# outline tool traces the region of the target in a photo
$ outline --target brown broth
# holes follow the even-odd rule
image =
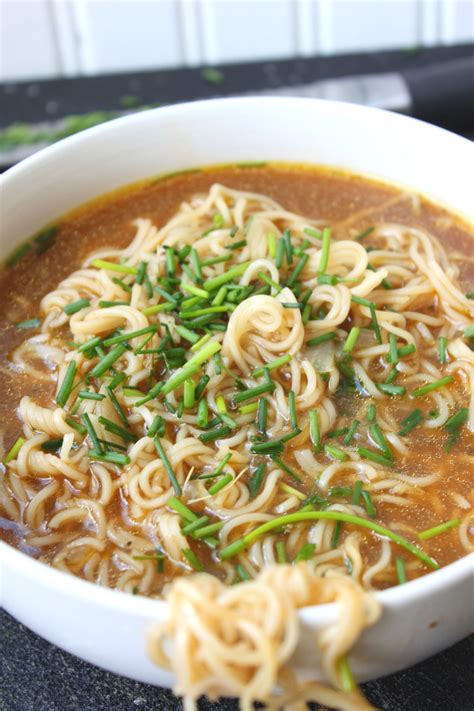
[[[131,241],[135,231],[132,220],[139,216],[149,218],[160,227],[174,214],[181,202],[219,182],[236,189],[249,190],[266,194],[282,203],[289,210],[312,217],[327,219],[336,237],[356,235],[377,221],[393,221],[428,230],[442,242],[449,254],[458,253],[473,257],[473,231],[461,220],[425,199],[403,193],[397,188],[339,171],[295,165],[276,164],[260,168],[219,167],[175,176],[162,180],[141,182],[95,200],[61,218],[56,243],[40,258],[30,253],[15,266],[0,270],[0,292],[2,299],[0,314],[0,380],[3,396],[0,401],[1,432],[3,451],[7,452],[22,431],[15,411],[21,397],[27,393],[43,404],[51,401],[51,388],[15,371],[11,366],[12,351],[31,333],[15,328],[18,322],[38,316],[41,297],[57,286],[58,282],[79,267],[89,253],[103,246],[123,247]],[[421,530],[458,515],[460,510],[451,497],[456,492],[472,500],[472,475],[466,457],[474,452],[474,436],[465,429],[456,447],[447,457],[444,448],[447,434],[436,430],[427,436],[426,430],[418,428],[405,439],[411,453],[401,461],[400,472],[419,475],[436,470],[444,475],[437,484],[421,489],[417,504],[406,509],[386,502],[377,507],[377,520],[390,527],[402,519]],[[455,530],[426,542],[425,550],[443,565],[464,555]],[[341,418],[338,427],[346,424],[367,406],[357,395],[349,395],[345,404],[352,417]],[[22,547],[22,533],[4,519],[0,535],[11,544]],[[461,282],[466,291],[473,288],[474,262],[467,259],[461,266]],[[124,502],[116,496],[108,508],[108,516],[120,519],[126,514]],[[389,398],[385,406],[400,420],[399,403]],[[368,534],[364,538],[368,557],[375,554],[372,537]],[[395,581],[381,579],[377,584],[384,588]],[[209,550],[198,543],[200,557]],[[344,477],[339,481],[334,481],[332,485],[344,484]],[[363,244],[371,245],[370,234]],[[286,462],[293,464],[291,452]],[[312,493],[307,482],[306,494]],[[74,537],[74,525],[69,530]],[[463,388],[458,381],[454,387]]]

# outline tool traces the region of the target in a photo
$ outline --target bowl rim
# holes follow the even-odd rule
[[[133,113],[90,128],[68,137],[46,147],[5,171],[1,177],[2,189],[9,181],[27,177],[29,170],[42,161],[52,159],[66,150],[84,144],[97,135],[136,123],[151,121],[157,116],[172,115],[177,112],[184,114],[207,109],[210,105],[277,104],[283,106],[324,105],[325,110],[348,111],[361,116],[378,114],[388,125],[415,126],[420,130],[433,135],[474,152],[474,144],[466,138],[439,127],[412,117],[377,108],[343,102],[301,97],[259,96],[218,98],[184,102]],[[0,569],[9,567],[45,587],[53,588],[71,597],[113,608],[117,612],[151,618],[168,607],[167,601],[139,595],[135,596],[115,589],[107,588],[57,569],[39,561],[0,539]],[[403,607],[458,584],[471,575],[474,567],[474,553],[468,553],[461,558],[439,569],[403,584],[380,591],[375,591],[375,595],[384,607]],[[301,610],[315,622],[322,622],[327,619],[328,609],[335,609],[335,603],[302,607]],[[402,187],[397,181],[378,176],[379,181]],[[458,210],[443,204],[442,199],[435,198],[437,203],[459,214]],[[412,186],[413,190],[422,195],[426,194]],[[470,221],[470,216],[460,215]],[[353,171],[363,175],[363,171]]]

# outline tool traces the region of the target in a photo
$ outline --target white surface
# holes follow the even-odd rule
[[[474,39],[474,0],[0,0],[0,41],[1,47],[0,80],[8,80],[95,73],[283,57],[447,43],[466,42]]]
[[[151,175],[207,164],[260,159],[289,160],[334,165],[387,178],[439,199],[458,211],[472,216],[472,196],[474,149],[470,142],[437,128],[409,118],[359,106],[301,99],[247,98],[194,103],[154,110],[108,123],[60,142],[11,169],[2,178],[2,225],[0,256],[6,256],[24,237],[86,199],[125,183]],[[144,637],[149,626],[166,614],[166,604],[110,591],[49,568],[0,543],[0,578],[3,606],[24,624],[59,646],[91,662],[118,673],[155,684],[169,685],[171,677],[149,663],[144,652]],[[473,555],[426,577],[378,594],[385,608],[381,623],[364,635],[353,656],[355,672],[360,679],[382,676],[419,661],[464,637],[473,627]],[[298,668],[304,668],[309,658],[312,670],[316,666],[310,630],[323,624],[336,612],[333,605],[302,610],[303,633],[296,657]]]

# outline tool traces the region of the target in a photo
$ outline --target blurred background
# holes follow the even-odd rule
[[[406,112],[474,138],[474,0],[0,0],[0,171],[46,145],[81,130],[132,111],[194,99],[241,94],[272,93],[306,95],[346,100]],[[372,75],[369,84],[358,78],[364,75]],[[341,83],[342,78],[357,77]]]
[[[470,0],[0,0],[1,28],[0,81],[79,76],[105,73],[294,57],[399,48],[410,48],[470,42],[474,40],[474,2]]]

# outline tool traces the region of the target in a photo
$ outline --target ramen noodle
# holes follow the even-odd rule
[[[4,464],[0,487],[1,529],[7,542],[55,567],[101,585],[169,600],[169,620],[149,633],[149,656],[176,672],[177,690],[190,710],[202,694],[238,696],[245,711],[258,699],[272,708],[303,709],[310,700],[349,710],[371,708],[355,687],[348,655],[364,629],[376,623],[382,611],[373,591],[407,582],[472,551],[472,474],[474,415],[474,302],[468,286],[472,277],[472,235],[460,221],[416,196],[352,176],[293,167],[254,167],[205,170],[145,185],[98,202],[44,230],[13,255],[2,276],[2,289],[9,294],[1,315],[4,397]],[[326,682],[298,680],[289,663],[299,640],[298,608],[336,601],[338,617],[315,637]]]

